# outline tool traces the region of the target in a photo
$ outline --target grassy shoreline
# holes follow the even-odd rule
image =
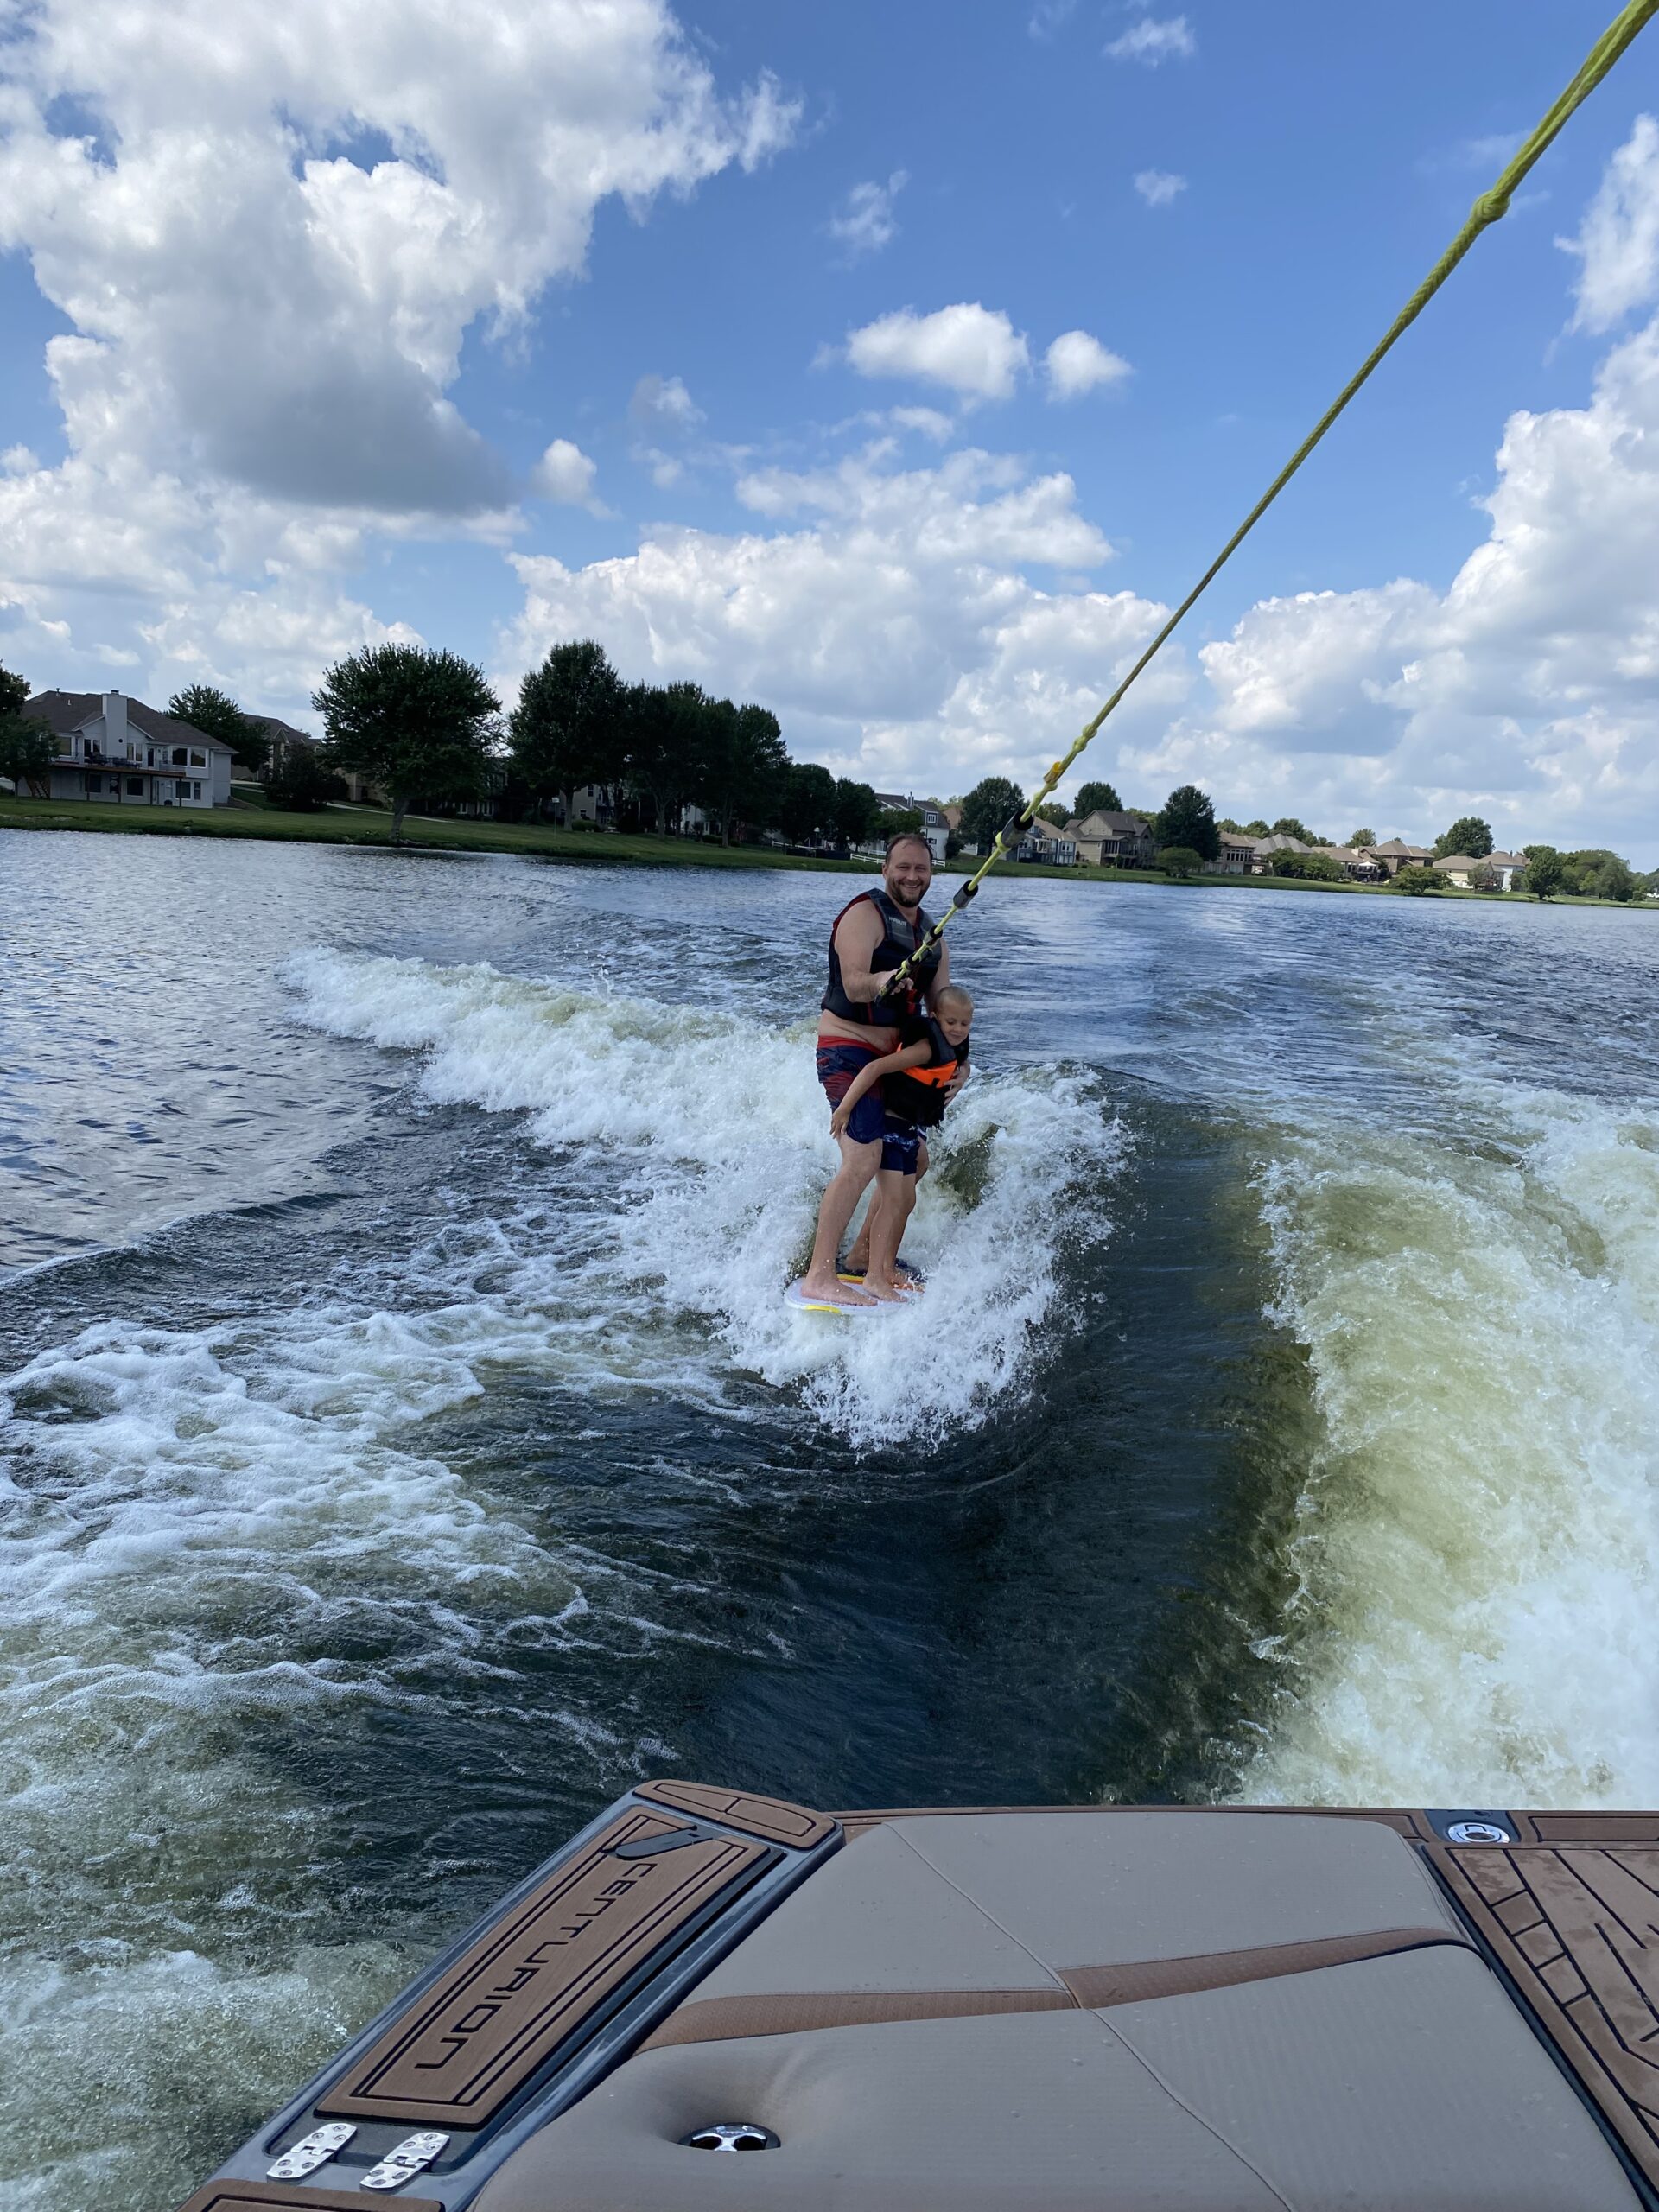
[[[86,800],[22,800],[0,791],[0,829],[327,843],[414,851],[499,853],[569,861],[633,865],[784,869],[869,875],[876,872],[873,861],[808,858],[764,847],[723,847],[697,840],[609,831],[568,831],[546,825],[426,817],[406,817],[401,843],[394,848],[389,811],[335,804],[314,815],[288,813],[246,802],[213,810],[127,807]],[[1175,884],[1160,871],[1004,862],[994,872],[1001,876],[1156,884],[1178,892],[1225,887],[1254,890],[1373,896],[1399,896],[1382,886],[1313,881],[1287,877],[1207,874]],[[1510,893],[1465,891],[1449,887],[1435,898],[1532,904]],[[966,874],[977,863],[962,855],[940,866],[938,874]],[[1616,906],[1618,901],[1563,896],[1550,904]],[[1654,902],[1635,901],[1632,907],[1659,911]]]

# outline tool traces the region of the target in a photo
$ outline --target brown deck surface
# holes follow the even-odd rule
[[[717,1897],[742,1887],[768,1855],[763,1844],[715,1835],[652,1857],[618,1859],[613,1847],[672,1833],[682,1824],[636,1806],[625,1813],[491,1927],[441,1980],[395,2020],[341,2084],[317,2103],[320,2116],[474,2127],[485,2124],[573,2031],[673,1934]]]
[[[1659,1842],[1600,1844],[1563,1842],[1503,1847],[1436,1847],[1430,1854],[1467,1916],[1509,1974],[1649,2179],[1659,2184]],[[1654,1816],[1586,1815],[1585,1825],[1640,1817],[1654,1831]],[[1532,1815],[1532,1821],[1565,1825],[1571,1815]]]

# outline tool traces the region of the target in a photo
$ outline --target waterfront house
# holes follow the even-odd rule
[[[116,691],[85,695],[49,690],[29,699],[22,709],[25,717],[44,723],[57,741],[56,753],[45,774],[46,797],[124,804],[205,807],[229,805],[232,756],[231,749],[176,718]]]
[[[1154,842],[1149,825],[1140,815],[1098,809],[1087,817],[1067,823],[1066,834],[1075,841],[1077,858],[1095,866],[1113,865],[1147,868],[1154,864]]]
[[[877,803],[885,812],[918,812],[922,817],[919,834],[925,839],[936,866],[943,862],[946,856],[948,838],[955,832],[955,826],[947,818],[947,810],[936,800],[918,798],[913,794],[876,791]],[[954,810],[960,820],[960,808]]]
[[[1526,868],[1525,856],[1504,852],[1494,852],[1483,857],[1461,855],[1444,855],[1432,863],[1434,869],[1459,888],[1494,887],[1507,893],[1511,889],[1515,876]],[[1488,872],[1492,881],[1485,881]]]
[[[1207,872],[1242,874],[1258,873],[1262,868],[1261,841],[1249,833],[1222,830],[1220,849],[1217,858],[1204,864]]]
[[[1016,857],[1021,861],[1071,867],[1077,860],[1077,842],[1067,829],[1058,828],[1039,816],[1029,824],[1017,850]]]
[[[1435,858],[1431,849],[1420,848],[1398,839],[1391,839],[1386,842],[1370,849],[1372,861],[1382,868],[1389,880],[1396,876],[1402,867],[1408,865],[1432,865]]]
[[[320,742],[315,736],[271,715],[251,715],[246,718],[266,741],[270,748],[264,765],[257,773],[257,781],[265,782],[283,767],[297,749],[316,750]]]
[[[1322,846],[1308,849],[1335,861],[1351,880],[1364,882],[1382,882],[1387,880],[1388,872],[1384,865],[1374,858],[1372,849],[1368,847]]]

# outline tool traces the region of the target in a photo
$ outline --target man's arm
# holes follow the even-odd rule
[[[867,902],[855,906],[841,921],[836,931],[836,949],[840,962],[842,986],[847,996],[855,1003],[875,1001],[880,981],[871,972],[870,963],[886,933],[882,921],[874,906]]]
[[[831,1134],[839,1135],[846,1127],[856,1106],[883,1076],[920,1066],[930,1058],[930,1045],[925,1040],[868,1063],[855,1076],[831,1116]]]

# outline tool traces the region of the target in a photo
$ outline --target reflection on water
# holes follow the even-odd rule
[[[774,1293],[798,1262],[828,1156],[809,1051],[818,957],[840,878],[614,870],[314,849],[21,835],[0,837],[0,925],[8,932],[0,1407],[10,1471],[0,1597],[9,2099],[0,2152],[10,2200],[44,2212],[143,2212],[175,2198],[437,1942],[623,1783],[651,1770],[698,1772],[827,1803],[1214,1794],[1436,1802],[1655,1801],[1654,1448],[1659,1306],[1659,930],[1647,915],[1027,881],[992,887],[954,940],[978,998],[976,1082],[953,1113],[913,1230],[929,1300],[877,1325],[785,1315]]]

